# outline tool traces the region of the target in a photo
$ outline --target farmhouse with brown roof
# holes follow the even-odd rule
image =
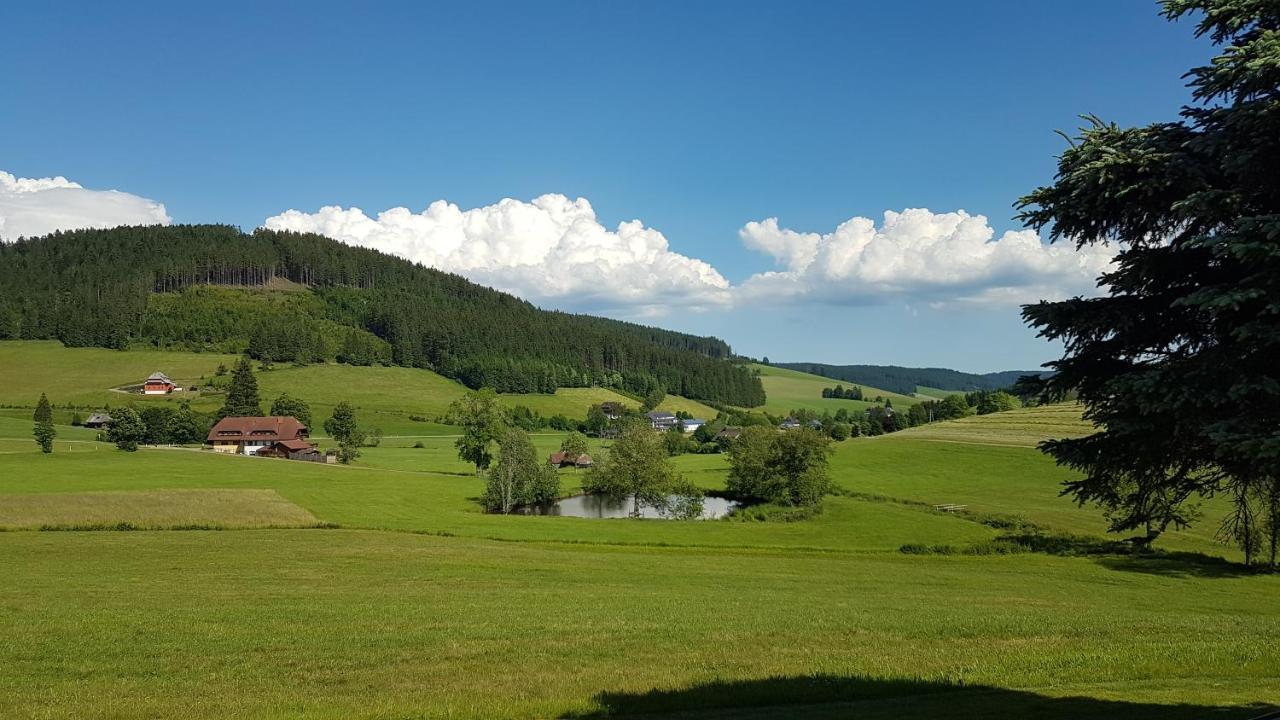
[[[274,417],[227,417],[217,423],[209,432],[207,442],[218,452],[249,455],[254,455],[277,442],[286,441],[305,441],[308,435],[308,428],[294,417]]]
[[[586,453],[575,456],[571,454],[562,452],[551,453],[548,460],[548,464],[554,467],[575,467],[581,469],[592,467],[595,461]]]

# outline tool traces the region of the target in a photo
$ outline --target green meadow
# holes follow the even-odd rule
[[[129,404],[191,402],[195,409],[208,412],[220,408],[225,396],[207,385],[219,366],[232,367],[237,358],[231,355],[151,350],[118,351],[99,348],[66,348],[56,341],[0,341],[0,416],[28,417],[41,391],[47,393],[61,421],[70,422],[71,412],[57,406],[102,407]],[[257,375],[264,404],[285,391],[310,403],[315,418],[326,418],[338,402],[350,401],[362,414],[367,425],[393,435],[433,434],[440,431],[429,423],[411,420],[412,415],[431,421],[446,413],[449,404],[467,392],[465,386],[427,370],[398,367],[358,367],[336,364],[297,366],[280,364]],[[636,407],[640,402],[603,388],[563,388],[552,394],[504,394],[499,397],[508,406],[523,405],[548,417],[559,414],[578,420],[585,416],[591,405],[613,401]],[[138,384],[156,370],[167,373],[185,391],[163,396],[147,396],[120,392],[116,389]],[[716,413],[704,404],[677,396],[668,396],[659,407],[670,412],[682,410],[708,420]]]
[[[456,455],[446,427],[419,437],[389,437],[348,467],[232,456],[176,447],[123,453],[94,440],[94,432],[62,425],[55,454],[38,453],[27,417],[0,417],[0,678],[0,717],[152,718],[156,717],[483,718],[605,717],[758,718],[1251,718],[1280,704],[1280,576],[1244,572],[1229,549],[1213,541],[1213,506],[1202,524],[1162,539],[1163,556],[979,554],[1004,532],[983,520],[1014,517],[1050,531],[1101,539],[1105,528],[1099,513],[1059,496],[1060,483],[1071,476],[1032,447],[1045,432],[1088,432],[1075,407],[1017,410],[838,444],[830,465],[838,490],[815,517],[793,522],[610,520],[484,514],[476,502],[483,483]],[[679,471],[707,490],[723,488],[728,464],[721,454],[676,457]],[[548,432],[532,437],[539,452],[552,452],[563,436]],[[903,545],[950,547],[955,553],[908,554]],[[565,468],[561,489],[574,493],[583,475]],[[963,514],[935,511],[942,502],[969,506]],[[592,454],[608,453],[607,443],[591,442]]]
[[[759,372],[768,399],[762,409],[776,415],[783,415],[795,409],[805,409],[820,412],[835,412],[840,408],[860,412],[873,405],[875,398],[881,397],[892,402],[895,407],[902,408],[921,402],[920,398],[903,395],[868,386],[861,386],[865,400],[854,400],[822,398],[822,390],[837,385],[848,387],[852,384],[793,370],[765,365],[756,364],[750,367]]]

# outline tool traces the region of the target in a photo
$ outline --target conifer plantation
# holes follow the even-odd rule
[[[118,348],[143,345],[166,348],[242,352],[265,362],[343,362],[356,365],[387,364],[430,369],[472,387],[515,393],[550,393],[561,387],[610,387],[642,398],[659,392],[743,407],[760,406],[766,398],[758,378],[733,362],[730,348],[724,341],[597,317],[541,310],[529,303],[449,274],[371,250],[349,246],[317,235],[259,230],[250,235],[228,226],[196,225],[73,231],[0,246],[0,339],[57,339],[67,345]]]

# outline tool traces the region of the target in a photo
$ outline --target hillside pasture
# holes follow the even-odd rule
[[[72,405],[89,408],[126,405],[171,404],[187,399],[197,411],[212,412],[223,404],[224,394],[209,384],[219,365],[232,367],[238,358],[230,355],[137,349],[120,351],[97,348],[68,348],[55,341],[9,341],[0,341],[0,401],[0,417],[28,417],[42,391],[48,394],[59,422],[69,423],[72,411],[58,406]],[[428,370],[399,367],[361,367],[331,363],[300,366],[281,364],[256,374],[265,411],[276,396],[285,392],[308,401],[318,422],[329,416],[337,402],[351,401],[367,427],[379,428],[389,435],[439,434],[442,429],[409,419],[412,415],[435,421],[446,412],[449,404],[467,392],[464,386]],[[637,408],[639,402],[605,388],[561,388],[553,394],[502,394],[499,400],[508,407],[523,405],[548,417],[559,414],[577,420],[584,418],[591,405],[611,401]],[[118,388],[134,385],[156,370],[165,372],[184,388],[199,387],[201,391],[152,396],[118,392]],[[681,409],[706,420],[715,417],[715,411],[703,404],[677,396],[667,396],[660,408],[674,412]]]
[[[862,412],[876,403],[870,402],[879,396],[891,401],[895,407],[904,409],[913,404],[919,403],[922,399],[894,393],[867,386],[861,386],[865,399],[860,401],[821,397],[823,388],[831,388],[838,384],[848,388],[851,384],[797,371],[754,363],[751,368],[758,371],[767,396],[766,404],[760,409],[776,415],[784,415],[796,409],[812,410],[820,413],[829,411],[833,413],[842,407],[852,412]]]
[[[1035,447],[1041,442],[1047,439],[1081,437],[1093,432],[1093,426],[1082,418],[1082,406],[1075,403],[1062,403],[973,416],[919,426],[896,433],[892,437],[946,442]]]

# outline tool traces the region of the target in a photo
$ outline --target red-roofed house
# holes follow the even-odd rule
[[[143,387],[143,394],[151,395],[160,394],[166,394],[179,389],[174,382],[166,375],[162,372],[157,371],[149,376],[144,382]]]
[[[207,441],[217,452],[253,455],[277,442],[286,441],[305,441],[308,435],[308,428],[294,417],[227,417],[217,423],[209,432]]]

